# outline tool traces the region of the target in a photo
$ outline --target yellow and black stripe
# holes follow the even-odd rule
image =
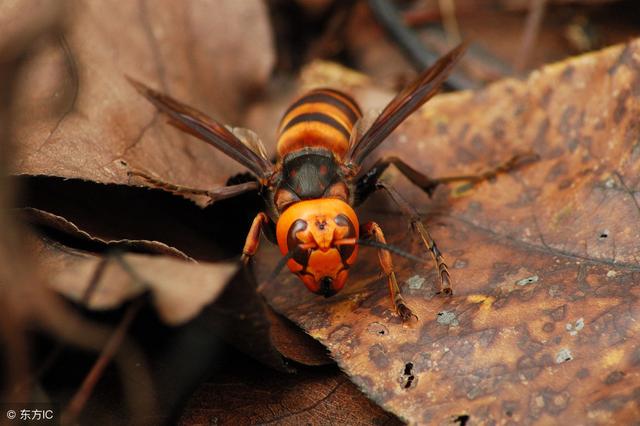
[[[339,159],[348,151],[351,133],[356,122],[362,117],[362,113],[356,102],[346,94],[332,89],[323,88],[310,91],[293,103],[286,111],[280,123],[277,150],[279,157],[306,147],[324,147],[333,152]]]

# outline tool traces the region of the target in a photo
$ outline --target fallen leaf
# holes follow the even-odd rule
[[[308,366],[316,366],[332,364],[335,362],[328,355],[326,349],[315,340],[290,321],[276,313],[266,304],[267,315],[270,325],[269,332],[272,345],[286,358]]]
[[[94,237],[79,228],[74,224],[63,217],[47,212],[33,208],[24,208],[21,212],[25,221],[34,226],[56,231],[61,238],[71,238],[81,242],[80,244],[87,245],[95,245],[99,247],[103,250],[111,248],[115,249],[147,252],[168,255],[184,260],[195,261],[180,251],[168,245],[158,241],[140,240],[111,240],[107,241],[99,238]]]
[[[190,262],[164,256],[154,256],[138,254],[122,254],[119,261],[115,256],[105,258],[68,247],[44,238],[32,236],[34,255],[42,271],[46,271],[49,286],[66,297],[79,303],[85,304],[88,309],[101,310],[115,309],[127,301],[147,291],[151,293],[154,305],[160,317],[169,325],[177,325],[182,324],[196,316],[204,307],[216,299],[222,292],[229,280],[238,269],[238,265],[232,262],[211,264]],[[100,265],[104,260],[107,264],[94,283],[93,278]],[[123,261],[128,269],[122,266]]]
[[[160,190],[112,184],[106,185],[87,181],[38,176],[19,177],[16,183],[24,188],[19,206],[36,209],[63,218],[76,226],[90,237],[111,245],[118,244],[124,240],[152,241],[167,245],[191,258],[206,261],[226,260],[237,255],[241,250],[246,229],[262,202],[257,194],[251,193],[218,202],[204,210],[190,201]]]
[[[256,291],[256,285],[249,271],[240,270],[233,278],[215,304],[204,312],[209,327],[240,351],[251,356],[265,365],[282,372],[296,372],[296,366],[287,361],[291,360],[303,365],[323,365],[333,363],[322,346],[307,335],[298,327],[274,313],[264,300]]]
[[[276,310],[294,321],[325,345],[339,365],[371,399],[409,423],[491,423],[512,421],[518,423],[630,423],[639,413],[636,388],[640,375],[638,346],[640,305],[636,296],[640,288],[640,120],[640,40],[625,46],[618,46],[542,68],[523,81],[507,79],[479,91],[439,96],[415,114],[371,157],[396,154],[432,177],[472,173],[507,160],[515,153],[533,149],[542,160],[472,188],[439,188],[432,200],[393,171],[386,176],[420,211],[450,266],[454,295],[450,299],[436,295],[436,275],[430,262],[424,267],[398,257],[394,258],[407,301],[420,320],[403,326],[393,312],[374,250],[362,251],[346,289],[333,298],[323,299],[309,293],[294,275],[284,273],[264,290],[266,297]],[[379,193],[361,209],[361,221],[379,221],[389,242],[415,253],[427,253],[416,237],[407,238],[408,224],[398,220],[397,209]],[[267,277],[280,255],[274,247],[264,247],[258,276]]]
[[[204,110],[224,121],[235,121],[246,98],[267,81],[274,60],[271,33],[265,4],[259,1],[238,2],[227,0],[212,3],[193,1],[177,3],[169,1],[153,2],[141,1],[114,6],[100,2],[65,2],[65,30],[59,37],[48,41],[48,46],[32,58],[20,81],[16,139],[20,148],[16,160],[15,173],[84,179],[102,183],[129,183],[127,172],[133,169],[142,170],[175,184],[207,189],[224,184],[227,178],[243,169],[214,149],[166,125],[153,106],[140,96],[124,77],[129,75]],[[0,9],[0,16],[13,16],[13,10],[28,10],[32,1],[4,2]],[[0,34],[19,31],[11,25],[0,30]],[[18,20],[27,26],[33,22]],[[238,25],[249,21],[252,25]]]
[[[394,425],[401,424],[397,418],[385,412],[370,401],[337,369],[306,369],[295,374],[283,374],[249,364],[241,369],[214,375],[211,381],[200,386],[190,400],[180,421],[181,425],[208,424],[265,424],[298,425],[302,424],[325,425],[364,425],[377,424]]]
[[[50,240],[49,246],[66,245],[83,251],[106,252],[113,250],[161,254],[196,263],[191,257],[222,259],[219,246],[212,241],[211,225],[218,217],[230,237],[219,237],[224,241],[239,233],[231,221],[220,217],[220,213],[241,205],[247,208],[248,204],[241,198],[222,202],[203,210],[189,202],[159,191],[144,191],[140,189],[99,185],[88,182],[67,182],[63,185],[51,184],[50,180],[41,181],[31,177],[26,204],[41,204],[65,217],[30,207],[21,208],[21,216]],[[274,314],[255,291],[255,285],[247,281],[245,272],[239,270],[234,276],[228,278],[229,283],[223,293],[217,296],[216,304],[208,307],[204,313],[208,326],[234,346],[273,368],[284,371],[292,371],[292,367],[287,365],[283,357],[304,365],[322,365],[333,363],[322,346],[288,321]],[[139,285],[129,286],[124,276],[114,280],[107,279],[98,287],[111,298],[108,302],[92,299],[91,309],[112,309],[142,291]],[[81,299],[90,281],[86,274],[81,274],[70,284],[62,283],[62,293],[76,300]],[[156,240],[122,239],[125,235],[138,237],[153,235],[183,247],[188,255],[172,246]],[[67,264],[60,274],[74,275],[79,265]],[[71,217],[88,227],[91,233],[65,218]],[[194,294],[195,300],[207,300],[209,293],[205,290],[203,294]],[[95,259],[82,267],[90,271],[100,260]],[[122,211],[118,202],[128,205],[128,211]],[[153,216],[153,220],[144,220],[145,215]],[[149,282],[156,282],[150,274]],[[250,220],[248,216],[243,225]],[[45,267],[51,266],[45,261]]]

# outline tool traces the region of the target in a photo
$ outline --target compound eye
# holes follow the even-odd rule
[[[278,189],[275,195],[274,200],[277,210],[281,212],[285,210],[289,206],[300,200],[298,196],[292,192],[282,188]]]
[[[348,198],[349,192],[348,188],[343,182],[339,182],[330,186],[325,192],[325,197],[330,198],[334,198],[339,199],[346,202]]]
[[[343,238],[352,238],[356,237],[356,231],[354,226],[350,219],[344,214],[339,214],[334,220],[337,225],[343,227],[349,228]],[[341,245],[338,249],[342,260],[346,262],[350,257],[353,253],[355,249],[355,245]]]
[[[300,240],[296,236],[297,233],[305,230],[308,226],[307,222],[301,219],[297,219],[290,227],[287,235],[287,249],[290,251],[299,246]],[[309,257],[311,252],[310,248],[303,250],[299,250],[293,255],[292,259],[297,263],[302,266],[307,266]]]

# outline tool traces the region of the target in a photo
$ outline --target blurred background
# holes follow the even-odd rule
[[[56,2],[6,0],[0,6],[0,334],[2,349],[2,402],[33,401],[53,404],[66,421],[84,424],[163,424],[330,423],[395,424],[401,422],[368,400],[329,359],[322,347],[265,305],[240,271],[180,324],[168,322],[153,304],[158,290],[126,288],[128,281],[147,282],[130,274],[104,280],[104,285],[125,286],[110,303],[97,308],[88,301],[107,265],[123,252],[196,260],[214,267],[237,258],[250,220],[262,204],[251,195],[200,209],[193,202],[129,181],[127,167],[146,169],[168,181],[188,186],[213,187],[242,170],[165,126],[122,78],[129,74],[225,121],[255,129],[273,153],[277,121],[306,81],[338,78],[348,85],[368,87],[362,97],[386,99],[461,40],[471,41],[467,55],[447,83],[445,91],[476,90],[503,78],[521,79],[544,64],[631,40],[640,34],[640,3],[631,0],[266,0],[211,2]],[[197,291],[185,298],[201,298]],[[64,284],[78,281],[73,290]]]

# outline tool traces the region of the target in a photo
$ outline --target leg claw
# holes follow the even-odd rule
[[[401,302],[397,304],[396,309],[398,315],[401,319],[403,323],[408,321],[412,318],[416,318],[414,319],[418,320],[418,318],[407,305],[402,302]]]

